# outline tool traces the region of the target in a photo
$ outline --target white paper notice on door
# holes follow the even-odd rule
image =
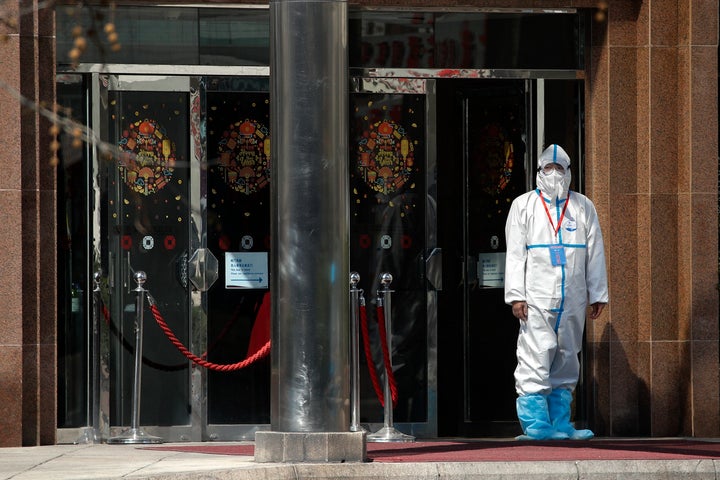
[[[229,289],[233,288],[252,289],[259,289],[268,288],[268,252],[225,252],[225,287]]]
[[[494,252],[492,253],[480,253],[478,256],[477,268],[478,284],[483,287],[504,287],[505,263],[505,252]]]

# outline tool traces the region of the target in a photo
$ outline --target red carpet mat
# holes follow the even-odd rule
[[[607,460],[662,460],[685,459],[720,459],[720,442],[695,440],[675,439],[609,440],[600,439],[585,441],[564,441],[542,442],[518,441],[443,441],[404,443],[367,443],[368,460],[376,462],[460,462],[547,461]],[[216,445],[210,443],[201,445],[142,447],[148,449],[213,454],[254,456],[254,446],[246,444],[230,444]]]

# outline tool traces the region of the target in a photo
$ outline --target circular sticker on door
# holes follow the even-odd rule
[[[253,237],[249,235],[246,235],[241,238],[241,247],[246,250],[248,250],[252,248],[254,243]]]
[[[148,250],[150,250],[154,248],[154,243],[155,245],[154,239],[152,236],[148,235],[143,237],[142,241],[142,245],[143,249]]]
[[[121,151],[119,169],[124,183],[132,190],[147,196],[155,193],[165,187],[172,178],[176,159],[175,155],[175,144],[167,136],[166,132],[155,120],[145,119],[131,123],[127,129],[122,132],[122,137],[118,143]]]

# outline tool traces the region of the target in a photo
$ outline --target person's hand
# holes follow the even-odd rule
[[[597,319],[603,311],[606,304],[604,303],[596,302],[590,306],[590,313],[589,315],[590,319]]]
[[[512,312],[515,317],[523,321],[527,321],[528,309],[527,302],[523,301],[517,301],[512,303]]]

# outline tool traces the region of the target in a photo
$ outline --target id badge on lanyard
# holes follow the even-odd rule
[[[550,245],[549,248],[550,259],[553,266],[561,266],[566,265],[566,256],[564,247],[559,244],[555,245]],[[541,198],[541,201],[546,213],[551,226],[556,237],[561,226],[566,210],[570,200],[570,191],[568,194],[556,227],[554,224],[548,208],[538,189],[538,194]]]
[[[564,247],[561,245],[550,245],[549,249],[551,264],[554,266],[561,266],[566,265],[566,256]]]

